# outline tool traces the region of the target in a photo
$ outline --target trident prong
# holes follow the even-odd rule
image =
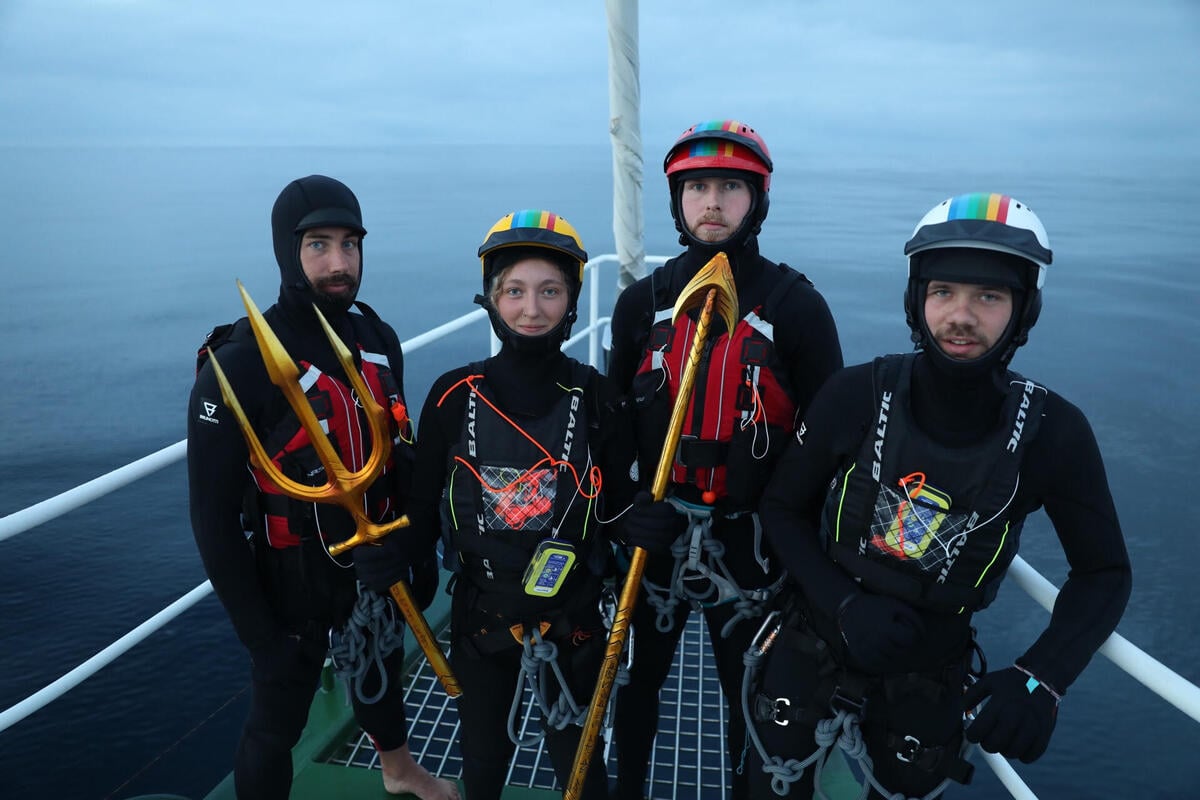
[[[410,524],[407,514],[384,524],[373,522],[366,513],[365,494],[383,470],[391,451],[392,442],[387,429],[387,412],[377,403],[354,364],[352,355],[315,305],[314,311],[367,418],[371,443],[369,456],[361,469],[354,471],[347,469],[322,429],[298,380],[300,376],[298,368],[239,280],[237,285],[269,377],[283,393],[305,431],[326,472],[326,481],[320,486],[304,485],[285,476],[267,454],[244,412],[213,351],[208,349],[224,402],[232,410],[248,446],[251,460],[282,493],[297,500],[339,505],[351,514],[356,524],[355,534],[344,540],[328,546],[329,553],[335,556],[359,545],[373,544],[386,535]],[[456,698],[462,691],[427,623],[416,604],[406,583],[399,581],[390,587],[390,592],[449,695]]]
[[[391,449],[391,442],[387,432],[386,412],[375,400],[355,366],[349,350],[332,329],[319,309],[313,309],[367,417],[371,441],[370,454],[362,468],[356,471],[347,469],[322,429],[299,383],[299,370],[239,280],[238,287],[270,379],[283,393],[309,437],[311,443],[326,472],[326,481],[320,486],[305,485],[285,476],[268,456],[240,406],[214,355],[210,353],[224,400],[233,411],[248,445],[253,462],[284,494],[299,500],[340,505],[352,515],[356,524],[355,535],[329,547],[330,553],[336,555],[365,542],[370,542],[409,524],[406,516],[384,524],[375,523],[366,515],[364,495],[383,470]]]

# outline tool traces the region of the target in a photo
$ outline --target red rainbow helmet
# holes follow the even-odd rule
[[[740,173],[754,189],[753,204],[741,226],[730,238],[735,245],[747,242],[758,234],[769,209],[769,193],[773,164],[765,141],[753,128],[737,120],[722,119],[697,123],[683,132],[669,150],[663,163],[670,190],[670,210],[680,237],[680,243],[690,246],[725,247],[725,242],[715,245],[700,242],[687,230],[680,206],[680,184],[687,175],[719,174],[726,171]]]
[[[773,164],[765,141],[753,128],[735,120],[712,120],[694,125],[683,132],[670,149],[664,161],[664,170],[668,178],[680,172],[697,170],[726,169],[750,172],[760,176],[761,187],[764,193],[769,190]]]

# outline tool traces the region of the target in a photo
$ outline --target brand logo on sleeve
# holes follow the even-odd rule
[[[216,415],[218,404],[206,398],[201,398],[201,410],[198,416],[198,421],[214,424],[219,424],[219,420]]]

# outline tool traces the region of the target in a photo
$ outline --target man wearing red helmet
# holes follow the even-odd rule
[[[687,617],[694,608],[705,613],[722,688],[730,707],[727,744],[733,769],[733,798],[746,798],[746,781],[739,768],[746,743],[738,699],[743,671],[742,658],[767,603],[782,583],[782,569],[762,539],[756,513],[759,495],[800,414],[826,378],[843,364],[835,325],[825,301],[802,274],[759,255],[757,237],[768,210],[772,163],[764,140],[750,127],[731,119],[699,123],[683,133],[668,152],[664,165],[670,188],[671,213],[687,251],[624,290],[614,308],[609,372],[617,385],[629,391],[637,407],[640,477],[645,486],[652,478],[694,330],[695,311],[671,325],[671,310],[687,282],[719,251],[729,258],[737,288],[739,321],[732,332],[715,320],[674,461],[667,502],[635,504],[624,524],[629,541],[662,542],[650,554],[634,619],[636,642],[630,683],[618,692],[615,738],[618,749],[618,798],[642,798],[658,719],[658,693],[668,673]]]
[[[790,575],[779,607],[750,651],[744,707],[754,745],[747,768],[757,797],[774,791],[806,798],[830,748],[856,741],[873,797],[937,797],[951,780],[966,784],[973,770],[964,757],[964,740],[1027,763],[1039,758],[1049,744],[1061,698],[1117,624],[1131,591],[1130,565],[1096,439],[1082,411],[1057,394],[1007,369],[1037,320],[1051,251],[1043,224],[1028,206],[1001,194],[968,194],[945,200],[924,216],[904,250],[910,261],[904,308],[918,352],[884,357],[840,371],[822,387],[766,489],[761,506],[764,530]],[[1018,549],[1024,518],[1044,506],[1071,569],[1047,628],[1016,662],[989,670],[974,636],[972,614],[991,603]]]

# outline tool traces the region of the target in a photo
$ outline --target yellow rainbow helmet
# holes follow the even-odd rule
[[[568,257],[577,267],[575,278],[578,284],[582,284],[585,264],[589,258],[577,231],[566,219],[550,211],[538,209],[526,209],[507,214],[501,218],[489,229],[478,251],[481,264],[485,292],[491,277],[493,256],[508,248],[542,248]]]

